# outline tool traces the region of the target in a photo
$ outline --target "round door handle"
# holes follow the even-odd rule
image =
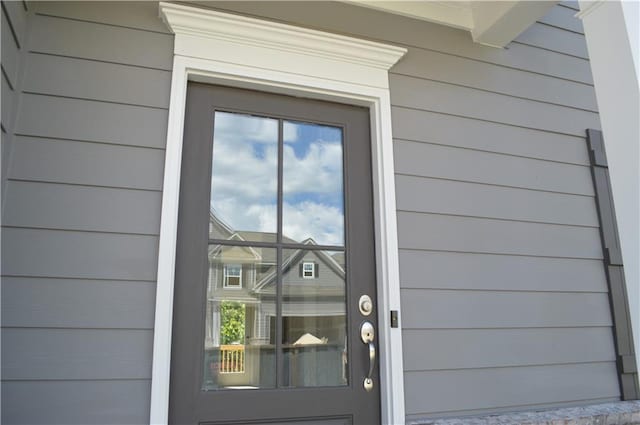
[[[374,327],[372,323],[368,321],[366,321],[361,324],[360,330],[360,334],[362,342],[366,344],[374,341],[375,335]]]

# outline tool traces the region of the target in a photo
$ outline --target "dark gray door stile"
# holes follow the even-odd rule
[[[227,424],[236,423],[305,423],[310,420],[309,424],[374,424],[380,422],[379,377],[376,366],[374,392],[366,392],[361,384],[369,369],[368,347],[360,341],[359,325],[364,320],[357,308],[358,296],[368,294],[376,301],[373,229],[369,118],[367,109],[350,106],[190,82],[187,94],[177,247],[171,374],[170,422],[174,424],[193,423]],[[283,264],[283,250],[298,249],[316,251],[342,249],[346,257],[346,303],[348,370],[348,385],[335,387],[283,388],[283,355],[276,355],[275,371],[276,389],[201,391],[203,356],[202,343],[204,334],[206,286],[208,262],[206,251],[210,243],[225,245],[276,248],[277,264]],[[283,139],[283,120],[295,120],[342,127],[344,136],[345,246],[341,248],[331,245],[309,245],[283,241],[279,231],[275,242],[209,240],[208,224],[209,208],[208,194],[211,183],[213,124],[214,111],[239,113],[279,119],[278,138]],[[278,229],[282,229],[282,143],[280,141],[278,173]],[[282,353],[282,320],[276,320],[276,353]],[[376,305],[367,320],[372,321],[377,330]],[[276,299],[282,300],[282,289],[280,283],[276,288]],[[277,318],[283,317],[282,303],[277,302]],[[282,271],[278,266],[277,281],[282,282]]]

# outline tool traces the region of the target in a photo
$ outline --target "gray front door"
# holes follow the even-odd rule
[[[351,424],[376,425],[380,420],[376,306],[371,162],[368,109],[351,106],[190,82],[187,93],[178,225],[171,374],[170,421],[174,424],[251,424],[326,425]],[[362,323],[371,322],[374,341],[363,342]],[[362,295],[370,296],[372,303],[363,302]]]

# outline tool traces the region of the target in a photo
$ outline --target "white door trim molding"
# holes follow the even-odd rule
[[[366,106],[370,109],[372,150],[377,281],[381,361],[380,366],[382,418],[384,424],[400,424],[405,422],[401,327],[391,328],[389,311],[400,310],[400,297],[395,190],[388,70],[406,53],[406,49],[308,29],[194,7],[160,2],[160,15],[175,34],[174,57],[168,124],[159,245],[150,411],[150,424],[166,424],[168,419],[171,342],[177,228],[183,131],[187,81],[199,81]]]

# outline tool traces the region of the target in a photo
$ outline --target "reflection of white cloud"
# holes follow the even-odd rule
[[[262,232],[275,233],[277,224],[276,217],[277,211],[277,207],[275,203],[262,203],[258,202],[248,203],[246,198],[242,198],[230,196],[222,199],[215,203],[215,209],[221,219],[229,224],[233,230],[244,231],[257,231]]]
[[[292,146],[285,144],[283,154],[284,191],[285,196],[303,193],[342,194],[342,145],[338,142],[329,142],[320,140],[309,144],[308,148],[303,158],[297,158]]]
[[[285,143],[295,143],[298,139],[298,125],[291,123],[287,121],[284,121],[283,126],[283,139]]]
[[[285,236],[298,241],[302,241],[308,238],[313,238],[316,243],[323,245],[343,245],[344,241],[344,219],[342,211],[338,208],[313,202],[302,202],[295,204],[285,204],[283,214],[283,232]]]
[[[277,186],[277,143],[278,133],[277,120],[261,118],[238,114],[218,112],[215,116],[215,122],[213,154],[212,192],[215,193],[214,202],[225,200],[234,194],[240,198],[251,199],[262,202],[269,199],[275,202]],[[215,206],[220,212],[224,209]]]
[[[227,139],[250,140],[254,142],[271,143],[277,143],[278,131],[278,121],[274,119],[265,118],[234,113],[216,112],[215,117],[215,132],[216,140],[220,137]]]
[[[222,220],[238,231],[276,232],[277,166],[277,121],[227,113],[216,113],[212,182],[212,207]],[[283,152],[284,194],[284,232],[286,236],[299,241],[311,237],[319,244],[342,244],[344,240],[343,231],[342,194],[342,148],[340,142],[317,140],[310,143],[302,143],[295,125],[288,124],[283,127],[285,142],[296,141],[297,157],[293,145],[285,143]]]
[[[313,238],[316,243],[324,245],[342,245],[344,241],[344,219],[341,209],[313,202],[301,202],[294,204],[285,203],[283,214],[283,229],[285,237],[301,242],[308,238]],[[257,231],[261,232],[274,233],[277,225],[276,204],[261,204],[255,203],[247,208],[243,200],[238,201],[233,198],[228,198],[216,204],[217,212],[222,219],[230,221],[233,230]]]

